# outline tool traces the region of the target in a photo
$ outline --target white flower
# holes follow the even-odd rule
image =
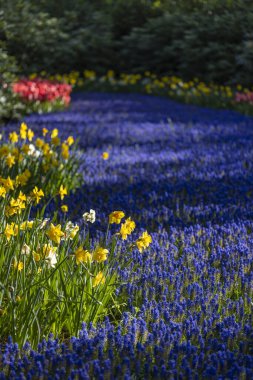
[[[22,247],[21,252],[23,255],[29,255],[31,251],[30,247],[25,243],[24,243]]]
[[[83,214],[83,218],[85,222],[87,222],[94,223],[96,219],[96,214],[95,210],[90,209],[90,212],[86,212]]]
[[[33,144],[29,144],[29,146],[28,155],[33,156],[37,158],[41,155],[41,153],[38,149],[37,151],[35,147]]]
[[[55,268],[55,266],[57,263],[56,253],[52,250],[50,250],[46,258],[46,260],[48,264],[49,267],[54,268]]]
[[[43,229],[47,224],[50,219],[48,218],[46,218],[42,220],[38,219],[37,221],[40,223],[38,225],[39,229]]]
[[[79,230],[79,226],[78,225],[74,225],[70,220],[66,225],[65,230],[65,236],[63,236],[67,239],[68,239],[72,240],[75,236]]]

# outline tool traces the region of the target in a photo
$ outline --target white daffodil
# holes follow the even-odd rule
[[[74,225],[70,220],[66,225],[65,232],[65,239],[69,239],[72,240],[76,235],[79,230],[79,226],[78,225]]]
[[[46,258],[47,263],[49,267],[54,268],[55,268],[55,266],[57,263],[56,253],[52,250],[50,250]]]
[[[90,209],[90,212],[86,212],[83,214],[83,218],[85,222],[87,222],[94,223],[96,219],[96,214],[95,210]]]
[[[29,255],[31,251],[30,247],[25,243],[24,243],[22,247],[21,252],[23,255]]]

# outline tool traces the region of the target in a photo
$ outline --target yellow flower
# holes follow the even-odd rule
[[[40,256],[37,252],[33,251],[33,257],[36,262],[39,262],[40,260]]]
[[[40,188],[40,191],[36,185],[35,187],[32,191],[31,195],[32,197],[36,202],[37,205],[40,201],[40,200],[44,195],[43,189],[42,191]]]
[[[93,287],[95,287],[101,284],[104,284],[106,279],[102,272],[100,271],[95,277],[93,280]]]
[[[13,143],[19,142],[18,141],[18,134],[15,132],[11,132],[9,135],[9,140]]]
[[[62,144],[62,148],[61,152],[62,156],[64,159],[68,159],[69,157],[69,146],[65,143]]]
[[[92,256],[86,249],[85,251],[81,245],[75,252],[75,256],[77,265],[81,263],[82,262],[86,263],[91,261],[92,260]]]
[[[24,144],[21,149],[22,152],[26,154],[28,154],[29,150],[30,149],[28,144]]]
[[[19,261],[18,262],[16,261],[15,260],[13,265],[15,270],[16,268],[18,271],[22,271],[24,267],[24,266],[23,262]]]
[[[11,198],[10,203],[11,208],[16,210],[16,212],[15,213],[20,211],[26,207],[24,201],[23,203],[22,199],[18,198],[17,199]]]
[[[115,223],[118,224],[120,223],[122,218],[124,218],[125,215],[124,212],[120,211],[116,211],[112,212],[109,216],[109,223],[111,224]]]
[[[35,144],[37,148],[41,149],[42,148],[44,144],[44,140],[39,138],[37,138]]]
[[[0,186],[0,197],[1,197],[5,198],[6,194],[6,189],[2,186]]]
[[[125,221],[126,222],[121,225],[120,234],[123,240],[126,240],[128,235],[130,235],[133,231],[134,230],[136,225],[134,221],[131,220],[131,218],[129,218]]]
[[[14,190],[14,182],[8,175],[8,178],[7,179],[3,179],[2,177],[1,181],[6,191],[10,190]]]
[[[22,201],[26,201],[26,199],[27,199],[25,194],[22,193],[22,191],[20,191],[18,197],[19,200]]]
[[[102,153],[102,157],[104,160],[108,160],[109,156],[109,153],[108,152],[104,152]]]
[[[54,242],[57,244],[60,244],[61,237],[64,236],[63,230],[62,232],[61,229],[61,225],[59,224],[56,226],[55,226],[51,223],[49,228],[47,232],[47,236]]]
[[[9,147],[5,145],[1,147],[0,150],[0,157],[7,156],[9,152]]]
[[[6,158],[5,160],[8,167],[11,168],[15,163],[15,157],[13,155],[9,154]]]
[[[44,137],[47,135],[48,131],[48,129],[47,128],[43,128],[42,131]]]
[[[53,129],[53,130],[51,134],[51,139],[53,139],[58,136],[58,129]]]
[[[63,200],[65,196],[66,194],[67,196],[67,189],[62,185],[61,184],[59,191],[59,193],[58,193],[60,196],[61,200]]]
[[[50,154],[50,147],[48,143],[45,143],[42,148],[43,153],[45,156],[49,156]]]
[[[4,233],[8,241],[9,241],[12,236],[16,236],[17,233],[16,232],[14,228],[14,223],[9,224],[7,223],[5,228]]]
[[[21,139],[26,140],[27,136],[27,129],[28,129],[27,125],[23,122],[22,124],[21,122],[20,131],[20,135]]]
[[[17,211],[17,209],[12,207],[8,205],[7,207],[6,205],[5,214],[5,215],[7,218],[16,214],[17,214],[18,209]]]
[[[68,206],[66,205],[62,205],[61,208],[62,212],[67,213],[68,211]]]
[[[93,255],[93,259],[98,262],[102,262],[107,260],[107,255],[109,252],[108,250],[101,247],[97,247],[94,252]]]
[[[140,252],[141,252],[149,246],[152,241],[152,237],[149,235],[147,231],[145,231],[142,235],[136,242],[137,247]]]
[[[21,223],[20,226],[20,230],[23,231],[27,229],[32,229],[34,222],[35,221],[25,221]]]
[[[51,139],[51,141],[53,145],[58,146],[60,143],[60,138],[59,137],[55,137]]]
[[[66,141],[69,146],[70,146],[74,143],[74,139],[73,136],[69,136]]]
[[[24,173],[17,175],[15,181],[17,185],[25,186],[26,185],[28,181],[31,176],[31,174],[29,170],[27,168]]]
[[[32,140],[34,136],[34,133],[30,128],[27,133],[28,140],[31,141],[32,141]]]

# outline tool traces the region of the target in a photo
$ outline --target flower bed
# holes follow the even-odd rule
[[[45,71],[39,74],[43,77],[48,77],[52,80],[56,80],[71,84],[74,88],[86,91],[129,92],[138,92],[164,96],[189,104],[193,104],[217,108],[234,109],[246,114],[253,114],[251,91],[253,89],[244,88],[239,84],[231,86],[229,85],[218,85],[214,83],[205,83],[197,78],[193,78],[192,80],[186,81],[176,76],[171,76],[167,75],[159,76],[150,72],[146,72],[141,74],[116,73],[110,69],[105,75],[100,76],[91,70],[85,70],[83,73],[73,72],[69,74],[59,75],[48,75]],[[32,74],[30,78],[36,78],[37,74]]]
[[[69,105],[70,101],[71,86],[66,84],[48,81],[49,80],[36,79],[32,80],[24,79],[13,84],[13,91],[21,96],[22,99],[29,102],[36,102],[34,101],[43,102],[52,102],[56,100],[61,100],[65,106]]]
[[[109,267],[118,274],[114,297],[118,304],[109,305],[100,323],[79,325],[79,335],[68,339],[52,337],[43,339],[35,350],[27,342],[22,348],[9,340],[3,345],[1,358],[2,378],[103,378],[148,379],[185,378],[222,379],[253,378],[252,343],[253,339],[252,318],[253,313],[252,272],[253,232],[252,119],[231,111],[218,111],[183,105],[163,98],[134,95],[82,94],[74,101],[72,109],[60,114],[30,116],[27,121],[29,127],[40,132],[42,124],[52,131],[52,126],[61,124],[63,141],[67,141],[70,131],[83,149],[80,166],[84,179],[84,185],[64,202],[70,209],[77,208],[79,213],[73,223],[80,226],[79,239],[84,238],[84,247],[93,255],[97,245],[112,251],[103,244],[109,220],[108,242],[118,239],[123,247],[113,266],[110,260],[99,263],[94,260],[92,270],[101,265],[99,272]],[[73,269],[74,277],[64,282],[76,290],[75,281],[79,271],[88,277],[83,267],[86,263],[77,264],[76,260],[88,257],[77,245],[77,251],[63,269],[63,274]],[[130,232],[133,224],[123,227],[123,213],[135,220],[136,228],[123,240],[125,230]],[[51,239],[50,224],[45,227],[44,239],[58,247]],[[146,229],[152,237],[152,242],[145,250],[140,251],[144,242],[149,243]],[[61,241],[57,255],[64,254],[65,242]],[[53,271],[46,263],[42,258],[41,263],[46,270]],[[91,240],[91,249],[85,244],[88,233]],[[102,251],[100,258],[113,256]],[[65,232],[65,225],[61,222],[61,230]],[[71,253],[74,242],[69,241]],[[111,210],[121,210],[116,213],[111,214]]]

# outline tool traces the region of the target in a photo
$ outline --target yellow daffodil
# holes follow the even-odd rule
[[[92,260],[92,256],[86,249],[85,251],[81,245],[75,252],[75,256],[77,265],[78,265],[83,262],[86,263],[91,261]]]
[[[27,229],[32,229],[34,222],[35,221],[25,221],[21,223],[20,226],[20,230],[23,231]]]
[[[55,130],[54,128],[51,134],[51,139],[52,139],[58,136],[58,129],[55,128]]]
[[[56,146],[60,145],[60,138],[59,137],[55,137],[51,139],[52,144]]]
[[[24,266],[23,262],[20,261],[16,262],[18,261],[14,261],[13,267],[18,271],[22,271],[24,267]]]
[[[61,150],[61,154],[63,158],[63,159],[67,160],[69,157],[69,146],[65,143],[63,143],[61,147],[62,148]]]
[[[15,132],[11,132],[9,135],[9,139],[13,144],[14,142],[14,144],[18,142],[18,134]]]
[[[126,222],[121,225],[120,234],[123,240],[126,240],[128,235],[130,235],[132,233],[136,226],[135,222],[130,219],[132,218],[129,218],[125,221]]]
[[[149,235],[147,231],[146,230],[136,242],[137,247],[140,252],[141,252],[149,246],[152,241],[152,237]]]
[[[37,138],[35,144],[37,148],[41,149],[42,148],[44,144],[44,140],[39,138]]]
[[[104,160],[108,160],[109,158],[109,153],[108,152],[104,152],[102,153],[102,157]]]
[[[60,244],[60,241],[61,239],[64,235],[63,231],[61,229],[61,225],[59,224],[56,226],[55,226],[51,223],[49,228],[47,232],[47,236],[54,242],[57,244]]]
[[[102,272],[100,271],[95,277],[93,280],[93,287],[95,287],[101,284],[104,284],[106,279]]]
[[[102,262],[107,260],[107,255],[109,252],[108,250],[101,247],[97,247],[94,252],[93,255],[93,260],[98,262]]]
[[[47,135],[48,131],[48,129],[47,128],[43,128],[42,131],[44,137]]]
[[[8,241],[9,241],[12,236],[16,236],[16,232],[14,227],[14,223],[9,224],[7,223],[4,231],[4,235],[5,235]]]
[[[2,186],[0,186],[0,197],[5,198],[6,194],[6,189]]]
[[[65,196],[66,194],[67,196],[67,189],[62,185],[61,184],[59,191],[59,193],[58,193],[60,196],[61,200],[63,200]]]
[[[67,213],[68,211],[68,206],[66,205],[62,205],[61,208],[62,212]]]
[[[8,167],[11,168],[15,163],[15,157],[13,155],[9,154],[6,158],[5,161]]]
[[[20,131],[20,135],[21,139],[26,140],[27,136],[27,129],[28,129],[27,125],[23,122],[22,124],[21,122]]]
[[[30,129],[28,129],[27,133],[27,137],[30,142],[31,142],[34,136],[34,132]]]
[[[69,136],[66,141],[69,146],[70,146],[74,143],[74,139],[73,136]]]
[[[112,212],[109,216],[109,222],[110,224],[117,223],[115,224],[120,224],[122,217],[123,219],[125,215],[124,212],[120,211],[116,211]]]
[[[40,201],[40,200],[44,195],[44,194],[43,190],[37,188],[39,187],[35,186],[35,187],[32,191],[31,196],[35,201],[37,205]]]
[[[31,176],[31,174],[29,170],[27,169],[26,168],[25,172],[16,176],[15,183],[18,185],[24,186],[26,185],[28,181]]]
[[[8,178],[7,179],[3,179],[2,177],[1,181],[6,191],[13,190],[14,190],[14,182],[8,175]]]

